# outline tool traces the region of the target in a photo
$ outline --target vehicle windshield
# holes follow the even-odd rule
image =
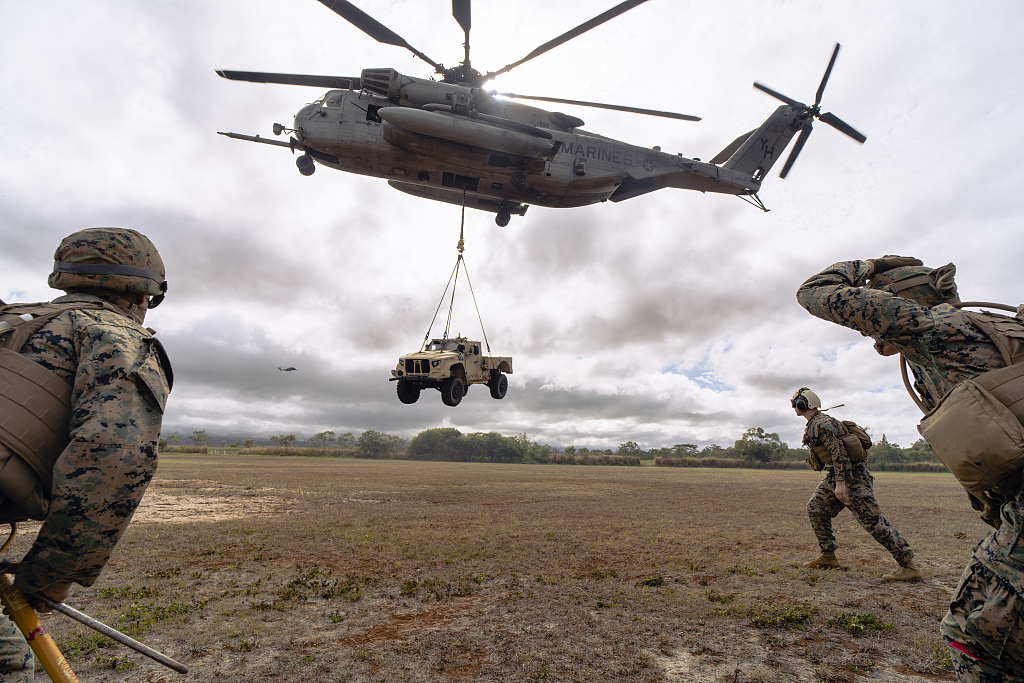
[[[436,351],[440,350],[451,351],[457,351],[460,342],[456,340],[433,340],[426,346],[426,351]]]

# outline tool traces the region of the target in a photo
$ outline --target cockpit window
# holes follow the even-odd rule
[[[434,351],[441,350],[443,345],[441,341],[436,340],[432,340],[425,349],[428,351]]]
[[[340,108],[343,103],[345,92],[340,90],[332,90],[327,93],[324,106],[330,108]]]

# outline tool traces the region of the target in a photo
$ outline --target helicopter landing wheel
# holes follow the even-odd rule
[[[499,227],[503,227],[507,226],[511,219],[511,215],[509,211],[503,209],[498,211],[495,218],[495,222]]]
[[[311,176],[315,171],[315,165],[312,157],[307,154],[303,154],[296,159],[296,164],[300,173],[304,176]]]

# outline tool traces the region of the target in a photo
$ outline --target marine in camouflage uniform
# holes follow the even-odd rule
[[[803,565],[810,568],[839,568],[839,562],[835,554],[838,546],[831,522],[843,509],[848,507],[862,527],[877,541],[891,553],[900,567],[896,572],[883,575],[883,581],[907,581],[919,579],[922,575],[915,563],[913,550],[897,530],[882,514],[873,493],[873,477],[863,460],[853,463],[842,440],[840,422],[819,410],[820,402],[812,392],[802,388],[792,400],[796,413],[808,419],[802,442],[810,448],[826,448],[831,461],[824,465],[826,475],[816,488],[806,507],[809,518],[821,551],[820,557]],[[802,404],[796,400],[801,395],[806,399]]]
[[[885,354],[901,352],[914,370],[918,389],[925,388],[924,399],[933,401],[947,393],[958,382],[1006,365],[993,341],[962,312],[945,301],[957,301],[950,266],[930,287],[922,285],[895,296],[894,285],[906,276],[928,272],[916,258],[884,257],[875,260],[838,262],[806,281],[797,292],[797,299],[812,315],[853,329],[876,340],[876,348]],[[1024,683],[1024,491],[1005,497],[971,495],[971,504],[995,530],[980,542],[963,574],[940,630],[949,645],[959,683],[996,682]]]
[[[15,587],[25,593],[38,592],[63,602],[72,582],[88,587],[96,581],[132,517],[157,467],[157,447],[163,412],[172,379],[163,349],[142,323],[152,294],[161,294],[164,266],[151,242],[137,232],[109,227],[80,231],[64,239],[55,255],[55,272],[49,276],[49,285],[69,292],[51,303],[88,306],[58,313],[31,336],[17,352],[57,375],[72,387],[70,420],[67,427],[70,440],[53,465],[52,486],[46,493],[40,533],[16,569]],[[33,681],[31,649],[11,620],[5,617],[0,625],[0,681]],[[143,268],[159,276],[160,281],[122,274],[82,273],[81,265],[125,265]],[[11,519],[10,496],[0,496],[8,504],[1,507]],[[21,510],[20,517],[38,516],[40,511]],[[17,456],[0,444],[6,458]]]

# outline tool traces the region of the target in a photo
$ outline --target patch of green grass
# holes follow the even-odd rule
[[[159,593],[157,589],[146,586],[136,588],[131,585],[101,589],[97,591],[101,596],[124,600],[135,601],[157,597]]]
[[[119,622],[121,629],[130,635],[136,636],[144,634],[147,628],[160,621],[189,614],[206,608],[209,600],[203,600],[190,604],[173,602],[166,606],[143,603],[132,603],[125,612],[120,615]]]
[[[801,624],[812,620],[817,611],[817,607],[808,601],[788,605],[772,603],[762,607],[753,607],[746,609],[737,608],[719,609],[711,610],[715,614],[747,617],[752,626],[763,628],[768,627],[777,627]]]
[[[727,595],[717,593],[713,591],[710,591],[705,593],[705,597],[710,601],[722,604],[726,604],[732,601],[736,594],[734,592]]]
[[[113,656],[107,657],[99,656],[94,661],[102,667],[110,669],[120,673],[122,673],[129,670],[135,666],[136,662]]]
[[[753,576],[757,573],[747,565],[733,565],[727,569],[728,572],[734,574],[742,574],[748,576]]]
[[[940,637],[934,642],[930,653],[931,657],[936,663],[937,667],[944,671],[953,672],[953,665],[949,645]]]
[[[842,613],[834,617],[830,617],[827,621],[828,626],[834,628],[840,628],[856,635],[860,635],[867,630],[886,631],[896,632],[896,628],[894,625],[884,622],[872,615],[864,613]]]
[[[91,654],[98,649],[114,647],[116,643],[105,636],[94,631],[89,631],[85,633],[72,633],[63,638],[55,639],[56,644],[66,659],[71,660],[77,659]]]
[[[278,591],[278,596],[283,599],[292,599],[307,600],[312,595],[328,600],[341,596],[347,597],[351,601],[355,602],[361,599],[362,595],[357,576],[347,575],[345,579],[330,579],[331,571],[323,572],[314,567],[288,582],[284,588]]]
[[[181,567],[174,567],[166,569],[155,571],[148,574],[149,578],[161,578],[166,579],[175,577],[181,575],[182,571]]]
[[[257,611],[271,611],[287,612],[291,604],[281,600],[276,600],[272,602],[251,603],[251,608]]]
[[[665,582],[663,576],[659,575],[640,580],[637,585],[641,585],[651,587],[658,587],[663,586]]]

